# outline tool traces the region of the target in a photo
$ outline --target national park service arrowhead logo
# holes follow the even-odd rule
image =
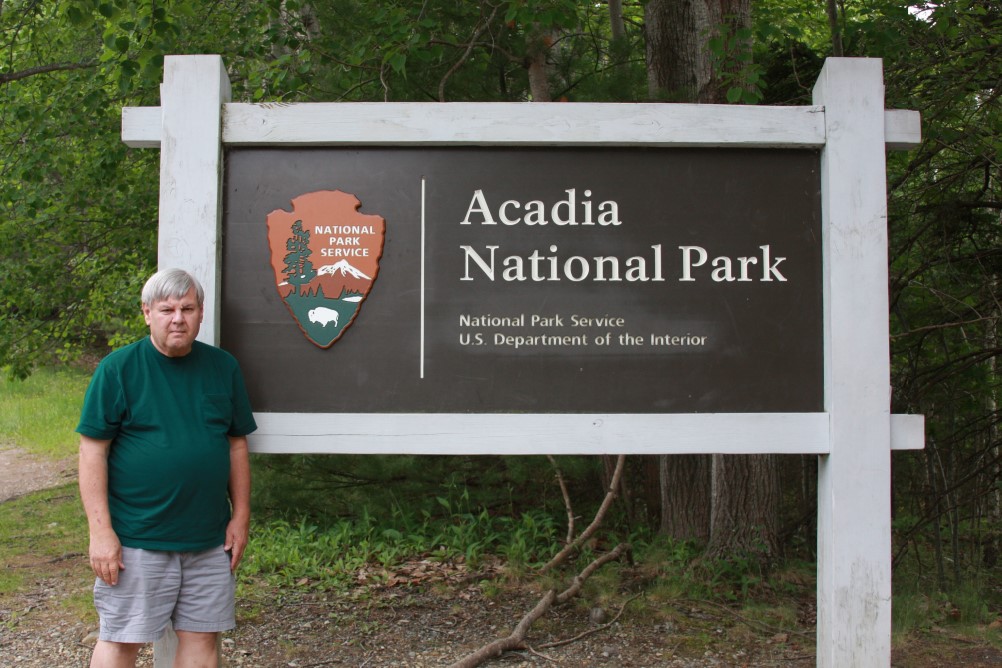
[[[385,221],[381,216],[361,214],[358,210],[362,203],[353,195],[338,190],[307,193],[293,199],[291,212],[280,208],[267,215],[267,223],[270,258],[278,293],[308,340],[322,348],[329,348],[354,321],[376,278],[385,235]]]

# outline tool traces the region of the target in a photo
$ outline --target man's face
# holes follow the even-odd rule
[[[181,298],[171,298],[148,305],[143,305],[142,309],[146,323],[150,328],[151,340],[159,352],[170,357],[180,357],[188,354],[198,333],[203,315],[203,309],[198,305],[195,288],[193,287]]]

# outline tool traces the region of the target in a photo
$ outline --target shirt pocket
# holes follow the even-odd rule
[[[206,394],[202,403],[203,419],[206,426],[212,430],[224,433],[228,431],[232,421],[232,403],[231,399],[228,395],[216,394]]]

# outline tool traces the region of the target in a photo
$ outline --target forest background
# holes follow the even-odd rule
[[[888,175],[892,412],[926,415],[926,448],[893,454],[894,576],[931,591],[974,590],[990,615],[1002,606],[998,563],[1002,540],[1002,466],[999,427],[999,275],[1002,268],[1002,6],[992,0],[955,0],[933,3],[881,0],[572,1],[568,0],[260,1],[0,0],[0,366],[10,378],[25,378],[40,368],[83,364],[144,334],[136,302],[143,280],[155,269],[159,152],[129,149],[120,141],[121,107],[157,106],[165,54],[218,53],[228,68],[235,102],[354,101],[696,102],[804,106],[826,56],[883,58],[887,107],[921,111],[923,139],[919,149],[888,154]],[[629,460],[607,528],[639,545],[666,541],[687,546],[688,554],[765,571],[784,561],[815,558],[816,459],[761,456],[741,458],[679,457]],[[433,516],[461,503],[475,512],[516,517],[531,511],[560,519],[566,511],[551,462],[537,458],[369,458],[327,457],[258,457],[257,508],[274,516],[326,524],[341,518],[411,510]],[[595,458],[562,458],[558,468],[581,513],[598,506],[611,480],[613,462]]]

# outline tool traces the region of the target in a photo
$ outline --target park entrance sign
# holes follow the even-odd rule
[[[207,289],[201,338],[236,353],[244,369],[260,429],[251,438],[252,450],[265,453],[566,454],[798,453],[819,455],[818,544],[818,666],[888,666],[890,661],[890,451],[923,447],[922,417],[890,415],[885,150],[913,147],[920,140],[918,113],[884,109],[880,60],[829,59],[807,108],[656,104],[514,104],[348,103],[282,105],[230,103],[226,72],[218,56],[167,57],[161,107],[123,109],[123,138],[129,145],[161,149],[159,264],[191,270]]]
[[[413,413],[417,414],[546,413],[729,413],[822,411],[822,285],[819,152],[812,150],[586,147],[452,147],[353,147],[229,149],[226,154],[222,258],[221,343],[241,359],[255,410],[272,413]],[[296,331],[296,323],[317,346],[304,345]]]

